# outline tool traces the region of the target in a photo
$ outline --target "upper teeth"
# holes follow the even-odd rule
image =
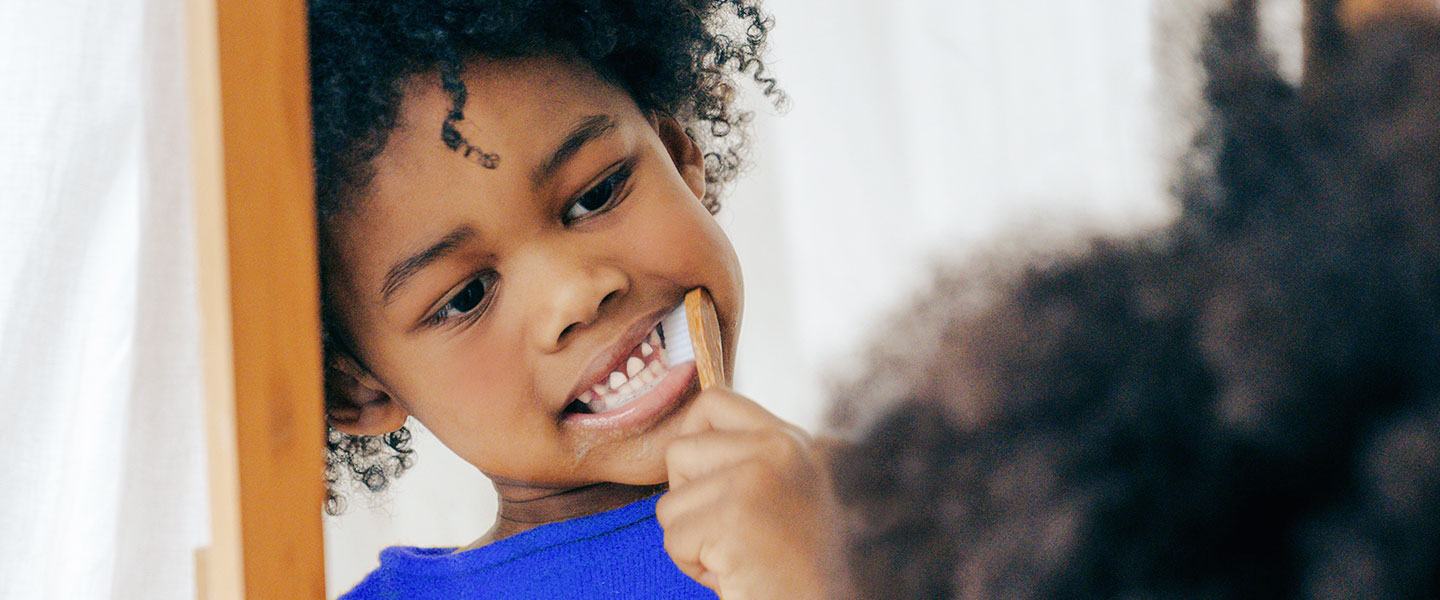
[[[589,405],[594,412],[604,412],[622,406],[637,397],[653,383],[662,378],[667,368],[663,345],[657,332],[652,331],[647,341],[642,342],[639,348],[641,357],[629,356],[619,369],[610,373],[601,383],[597,383],[581,395],[579,400]]]

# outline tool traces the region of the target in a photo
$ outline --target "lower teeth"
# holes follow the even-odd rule
[[[592,391],[586,394],[595,394],[596,398],[588,402],[576,399],[566,408],[567,411],[582,414],[595,414],[609,412],[619,409],[649,392],[668,372],[668,361],[663,342],[663,333],[658,326],[648,341],[653,343],[653,352],[643,370],[628,379],[622,386],[630,389],[626,392],[611,390],[604,393],[599,385]]]
[[[587,407],[595,413],[609,412],[620,408],[648,393],[653,386],[653,382],[650,384],[641,384],[636,388],[627,393],[617,393],[611,396],[601,398],[595,403]],[[637,379],[635,383],[640,383]]]

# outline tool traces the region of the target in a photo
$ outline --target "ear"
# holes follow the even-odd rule
[[[689,136],[681,125],[672,117],[651,112],[649,119],[669,153],[677,170],[697,199],[704,199],[706,185],[703,153],[694,139]]]
[[[353,358],[344,352],[332,351],[327,354],[325,362],[325,391],[326,421],[332,427],[347,434],[372,436],[386,434],[400,429],[408,416],[408,411],[391,397],[382,384]]]

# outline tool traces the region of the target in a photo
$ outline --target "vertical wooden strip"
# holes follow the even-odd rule
[[[207,176],[197,164],[197,185],[214,185],[210,193],[223,196],[202,232],[201,246],[211,245],[201,272],[207,282],[222,276],[218,263],[229,273],[224,292],[229,307],[208,301],[207,326],[219,322],[224,331],[212,332],[214,340],[229,336],[229,379],[219,365],[209,374],[221,380],[208,390],[219,405],[213,413],[219,431],[212,432],[215,543],[206,554],[210,598],[324,599],[323,549],[320,510],[323,502],[321,384],[305,10],[303,0],[196,0],[195,5],[212,5],[218,75],[218,154],[215,166],[223,175]],[[226,350],[208,342],[212,361]],[[207,242],[205,235],[215,235],[223,242]],[[197,148],[197,163],[205,153]]]
[[[240,536],[239,465],[235,439],[235,404],[229,278],[221,134],[219,66],[215,0],[188,0],[186,4],[192,157],[197,244],[197,284],[201,305],[202,363],[206,404],[207,465],[209,476],[211,546],[196,553],[197,596],[207,600],[240,600],[244,598]]]
[[[245,592],[247,598],[324,599],[323,547],[320,511],[323,502],[321,368],[305,7],[302,0],[220,0],[217,6],[222,111],[236,401],[235,406]]]

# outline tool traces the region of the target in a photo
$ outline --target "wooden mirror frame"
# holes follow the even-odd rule
[[[197,277],[201,297],[212,525],[211,546],[197,554],[197,595],[213,600],[326,598],[321,513],[324,498],[322,388],[317,262],[315,236],[305,0],[191,0],[187,3],[198,258]]]

